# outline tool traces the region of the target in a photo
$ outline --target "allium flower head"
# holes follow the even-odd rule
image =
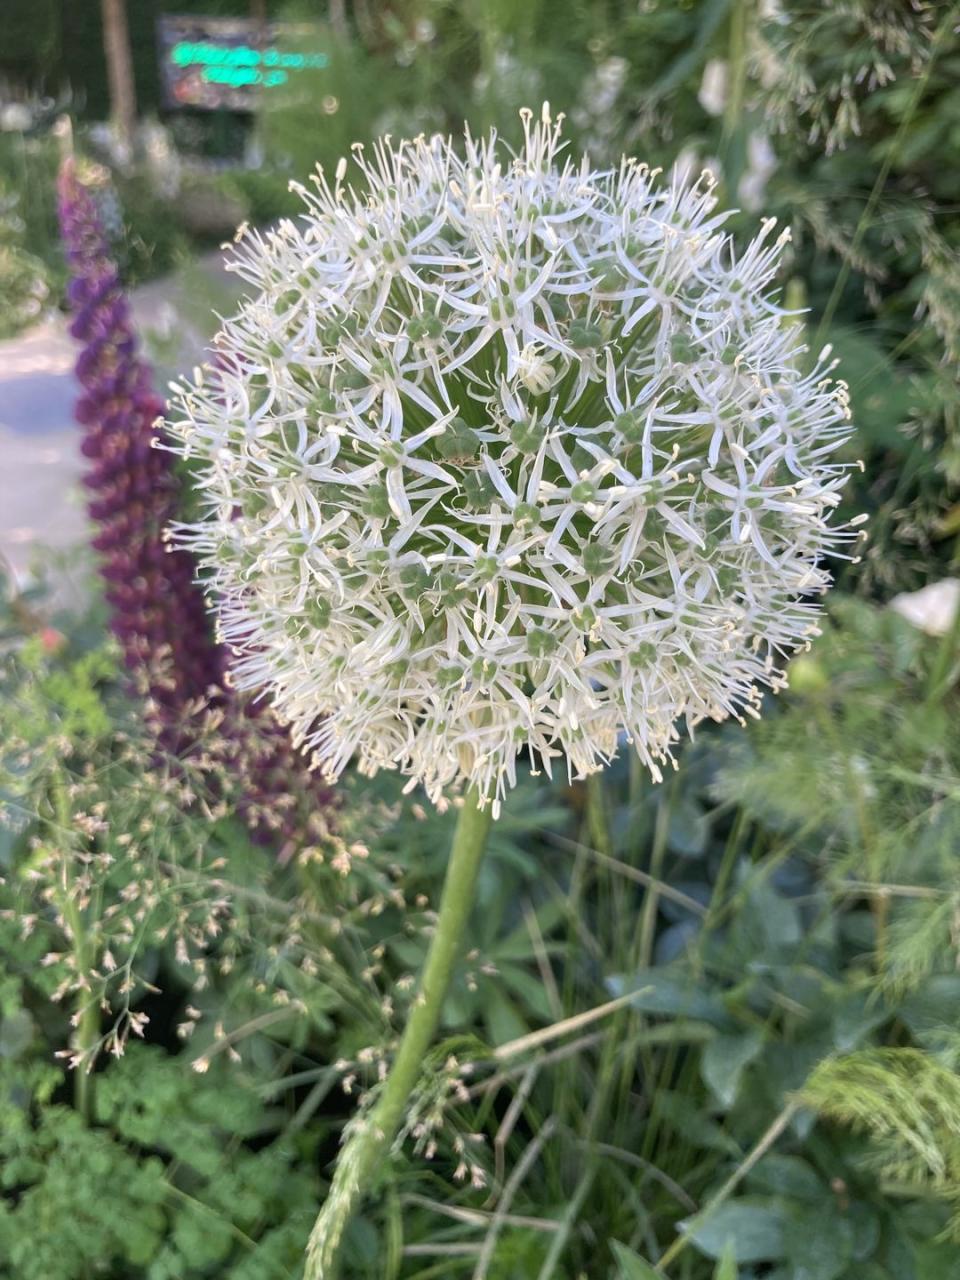
[[[848,467],[834,458],[849,432],[844,388],[829,381],[826,352],[810,372],[800,370],[796,335],[768,292],[785,240],[769,222],[738,257],[715,209],[712,179],[664,184],[633,159],[602,173],[563,158],[559,127],[545,110],[539,123],[524,113],[525,144],[516,156],[467,136],[461,153],[441,137],[355,149],[359,188],[348,184],[343,160],[332,184],[318,171],[301,220],[241,237],[234,267],[254,288],[221,335],[222,368],[179,388],[172,431],[180,451],[200,462],[204,518],[176,533],[205,565],[239,685],[269,688],[278,711],[331,777],[357,752],[362,769],[400,768],[435,798],[450,781],[467,778],[495,801],[514,783],[517,754],[527,750],[548,769],[561,753],[579,776],[609,760],[624,733],[656,777],[678,738],[678,723],[756,711],[761,685],[777,686],[780,659],[815,633],[824,552],[857,533],[828,526]]]

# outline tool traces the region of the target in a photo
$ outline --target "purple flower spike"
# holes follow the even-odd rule
[[[162,438],[158,422],[166,406],[153,388],[151,367],[140,356],[117,269],[93,196],[78,178],[73,160],[65,161],[58,182],[60,230],[72,277],[67,294],[72,313],[71,334],[84,344],[75,368],[82,390],[74,414],[84,433],[79,450],[90,463],[84,482],[90,494],[88,512],[97,527],[92,543],[99,554],[111,629],[123,652],[124,664],[147,694],[165,747],[176,749],[189,744],[189,715],[206,702],[222,712],[221,734],[230,769],[244,777],[245,795],[239,808],[256,836],[271,843],[305,839],[322,825],[321,813],[331,807],[330,793],[309,770],[268,707],[246,701],[228,688],[226,650],[215,641],[191,554],[168,546],[164,532],[177,513],[179,486],[171,454],[154,446]]]

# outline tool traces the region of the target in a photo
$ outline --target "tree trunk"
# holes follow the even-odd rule
[[[112,120],[119,144],[125,159],[132,157],[136,119],[136,101],[132,61],[127,20],[126,0],[101,0],[104,47],[107,67]]]
[[[331,28],[339,39],[346,40],[348,35],[345,0],[329,0],[329,19]]]

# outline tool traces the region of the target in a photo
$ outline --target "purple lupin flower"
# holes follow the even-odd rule
[[[285,841],[315,827],[330,798],[267,706],[242,699],[228,688],[226,651],[214,639],[192,555],[169,547],[164,532],[178,512],[179,486],[171,454],[155,447],[165,403],[154,391],[151,368],[139,353],[126,299],[93,194],[78,178],[73,160],[66,160],[57,182],[61,231],[71,276],[67,294],[73,317],[69,332],[84,345],[75,368],[82,389],[74,413],[84,432],[80,449],[91,465],[83,481],[90,494],[88,512],[97,530],[92,542],[99,554],[111,629],[122,649],[125,664],[148,694],[164,746],[177,748],[189,740],[189,714],[205,701],[222,711],[223,755],[232,773],[243,778],[244,792],[239,808],[256,836]]]
[[[170,715],[223,681],[223,653],[213,641],[200,588],[194,583],[194,567],[188,554],[167,549],[162,533],[176,512],[177,484],[168,456],[152,447],[164,403],[153,390],[151,371],[138,352],[127,305],[92,194],[78,181],[73,161],[67,160],[59,178],[59,204],[62,232],[72,277],[67,293],[73,315],[70,333],[84,344],[75,368],[82,390],[76,405],[76,418],[85,431],[80,450],[91,463],[84,482],[90,493],[88,511],[98,530],[92,542],[100,554],[111,626],[131,670],[158,668],[164,675],[151,682],[151,693],[160,708]]]

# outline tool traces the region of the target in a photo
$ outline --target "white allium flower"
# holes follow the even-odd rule
[[[571,772],[583,776],[613,756],[624,731],[656,778],[679,736],[678,724],[756,711],[760,685],[778,686],[780,660],[815,633],[825,551],[858,533],[828,526],[848,467],[834,458],[848,434],[846,396],[822,362],[802,373],[794,334],[767,291],[787,234],[773,240],[771,220],[737,258],[715,208],[712,180],[658,185],[655,174],[631,159],[604,173],[561,159],[560,125],[545,110],[539,124],[524,112],[525,144],[515,157],[467,135],[463,157],[442,137],[355,149],[359,190],[318,173],[301,221],[243,237],[234,266],[253,291],[222,331],[220,367],[179,388],[171,427],[177,451],[199,462],[203,518],[176,531],[176,542],[199,553],[215,598],[223,639],[236,650],[235,683],[270,690],[277,710],[331,778],[357,753],[363,769],[399,768],[437,799],[446,783],[468,778],[496,802],[515,781],[517,754],[526,750],[547,768],[564,753]]]

